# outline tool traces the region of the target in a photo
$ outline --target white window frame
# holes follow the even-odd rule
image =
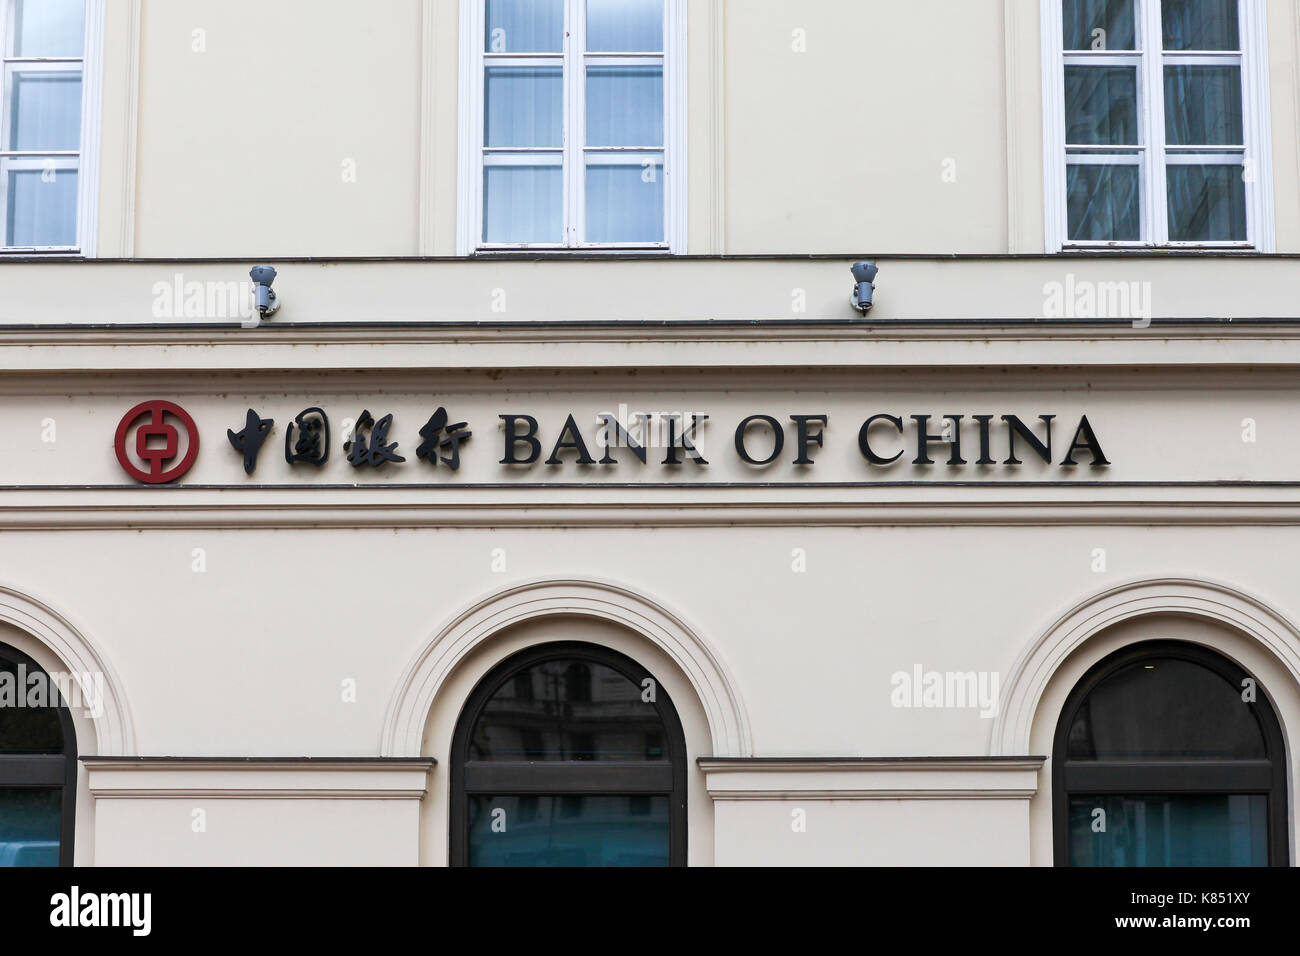
[[[584,54],[586,0],[565,0],[565,52],[547,55],[564,65],[564,106],[563,177],[564,241],[560,243],[488,243],[483,241],[483,169],[486,0],[460,0],[460,67],[457,255],[467,256],[479,253],[522,251],[562,254],[584,253],[637,254],[651,253],[680,254],[685,251],[687,222],[686,113],[686,0],[665,0],[664,47],[664,124],[663,173],[665,229],[663,242],[623,244],[579,242],[580,226],[585,222],[584,155],[586,57],[614,65],[639,62],[636,58],[605,54]]]
[[[1238,0],[1240,41],[1239,51],[1163,52],[1160,0],[1135,0],[1137,51],[1063,51],[1063,0],[1041,0],[1044,141],[1044,201],[1045,249],[1049,254],[1070,250],[1121,249],[1234,249],[1274,252],[1274,221],[1265,12],[1263,0]],[[1244,166],[1254,171],[1246,182],[1246,241],[1176,242],[1168,239],[1166,163],[1195,162],[1192,156],[1166,155],[1163,68],[1166,63],[1226,63],[1241,63],[1244,149],[1238,150]],[[1076,241],[1068,238],[1064,82],[1065,65],[1082,62],[1104,65],[1138,66],[1138,121],[1143,145],[1131,162],[1140,166],[1141,241]],[[1070,163],[1089,162],[1088,156],[1071,155]]]
[[[104,0],[85,0],[84,43],[81,57],[10,58],[3,55],[8,48],[8,32],[15,6],[14,0],[0,0],[0,79],[4,76],[7,64],[18,63],[37,69],[80,63],[82,70],[81,137],[80,149],[75,151],[0,151],[0,158],[17,158],[16,168],[42,169],[46,158],[52,158],[56,168],[74,168],[78,169],[77,240],[75,245],[29,247],[0,245],[0,256],[44,254],[55,256],[92,257],[95,253],[97,226],[99,176],[99,149],[103,76]],[[0,89],[0,122],[8,122],[7,111],[11,107],[7,89]],[[0,215],[0,230],[4,229],[4,218]],[[0,195],[0,211],[5,197]]]

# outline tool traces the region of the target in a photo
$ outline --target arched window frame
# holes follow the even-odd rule
[[[1100,684],[1121,669],[1152,658],[1175,659],[1195,663],[1219,674],[1238,689],[1251,675],[1221,654],[1199,645],[1178,641],[1146,641],[1121,649],[1093,665],[1072,690],[1060,714],[1053,741],[1052,776],[1054,863],[1058,866],[1069,866],[1069,795],[1080,794],[1250,793],[1268,796],[1268,865],[1287,866],[1289,862],[1286,747],[1281,725],[1261,683],[1256,680],[1253,711],[1265,741],[1265,760],[1170,760],[1072,761],[1067,758],[1069,731],[1085,701]]]
[[[523,650],[496,665],[477,683],[458,719],[451,750],[449,863],[453,866],[469,866],[469,841],[468,796],[473,793],[510,794],[661,794],[669,796],[669,866],[685,866],[687,858],[687,786],[685,737],[678,714],[661,682],[657,681],[654,705],[662,722],[669,759],[667,768],[645,761],[547,761],[541,769],[536,761],[497,761],[471,762],[467,759],[474,728],[493,694],[522,671],[549,660],[559,658],[603,665],[625,676],[638,686],[653,676],[635,660],[603,646],[581,642],[551,642]]]
[[[62,754],[21,754],[0,752],[0,788],[61,788],[59,866],[73,866],[78,756],[75,731],[71,714],[66,705],[62,703],[58,708],[63,747]],[[16,665],[24,665],[28,674],[38,671],[49,674],[44,667],[27,655],[7,644],[0,644],[0,658]]]

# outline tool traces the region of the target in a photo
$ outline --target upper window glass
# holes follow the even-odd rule
[[[60,681],[18,650],[0,644],[0,867],[54,866],[71,863],[75,805],[76,749]]]
[[[0,64],[4,68],[0,107],[0,250],[77,252],[81,247],[79,211],[82,207],[86,86],[87,0],[0,0]]]
[[[464,0],[468,26],[479,38],[465,109],[477,120],[475,142],[464,177],[465,221],[462,225],[464,251],[518,248],[565,249],[672,249],[672,212],[681,195],[672,186],[679,164],[669,114],[670,71],[676,61],[667,41],[675,0]]]
[[[1263,687],[1231,661],[1197,645],[1167,640],[1131,645],[1096,664],[1075,687],[1060,715],[1053,755],[1054,808],[1057,862],[1078,866],[1240,866],[1285,865],[1288,856],[1286,772],[1281,731]]]
[[[1174,759],[1262,759],[1267,756],[1264,738],[1252,709],[1242,704],[1241,688],[1234,687],[1225,677],[1197,663],[1178,659],[1153,657],[1129,665],[1112,673],[1091,692],[1080,708],[1068,733],[1068,757],[1073,760]]]
[[[1262,118],[1251,108],[1263,51],[1251,18],[1263,15],[1247,0],[1048,0],[1051,13],[1060,12],[1060,27],[1052,27],[1049,88],[1059,89],[1062,118],[1049,169],[1049,246],[1232,246],[1266,248],[1269,240],[1264,234],[1266,170],[1259,169]]]

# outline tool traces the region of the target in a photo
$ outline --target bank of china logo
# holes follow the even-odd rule
[[[160,399],[140,403],[128,411],[118,424],[114,444],[116,456],[123,469],[138,481],[149,484],[162,484],[172,482],[183,476],[193,465],[199,451],[199,434],[196,424],[189,414],[177,404]]]

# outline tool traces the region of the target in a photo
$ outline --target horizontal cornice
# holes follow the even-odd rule
[[[1300,483],[1149,484],[951,483],[865,483],[856,485],[618,485],[366,486],[330,487],[300,486],[216,489],[187,485],[0,489],[0,530],[63,530],[295,528],[526,528],[979,526],[1300,526]]]

